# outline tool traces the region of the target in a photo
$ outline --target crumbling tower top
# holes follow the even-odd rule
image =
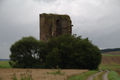
[[[40,19],[40,40],[42,40],[46,42],[48,41],[53,37],[61,35],[65,33],[69,33],[72,34],[72,24],[71,26],[72,21],[71,21],[69,16],[68,15],[64,15],[52,14],[48,14],[44,13],[39,15]]]

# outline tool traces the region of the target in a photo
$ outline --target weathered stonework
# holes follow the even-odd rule
[[[61,35],[65,33],[69,33],[72,34],[72,27],[71,23],[72,23],[69,16],[68,15],[64,15],[52,14],[46,14],[44,13],[39,15],[40,19],[40,40],[42,40],[46,42],[48,41],[53,37]]]

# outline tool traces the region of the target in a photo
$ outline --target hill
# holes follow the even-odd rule
[[[0,59],[0,61],[9,61],[11,59]]]
[[[116,55],[120,55],[120,51],[116,51],[112,52],[108,52],[102,53],[103,56],[107,55],[111,55],[115,56]]]
[[[106,68],[108,68],[115,71],[120,75],[120,51],[113,51],[115,52],[110,52],[102,53],[102,57],[101,64],[100,65]]]
[[[102,52],[100,53],[112,52],[116,51],[120,51],[120,48],[109,48],[100,50]]]

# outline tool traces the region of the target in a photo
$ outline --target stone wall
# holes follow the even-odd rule
[[[42,40],[46,42],[48,41],[53,37],[61,35],[65,33],[69,33],[72,34],[72,27],[71,23],[72,23],[69,16],[68,15],[64,15],[52,14],[48,14],[44,13],[39,15],[40,19],[40,40]]]

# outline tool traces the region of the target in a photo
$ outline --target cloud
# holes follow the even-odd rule
[[[0,55],[1,56],[5,58],[10,58],[7,56],[11,54],[10,53],[9,49],[11,45],[12,44],[16,41],[20,39],[24,36],[33,36],[38,39],[39,39],[39,14],[44,13],[51,13],[64,14],[68,14],[70,17],[72,21],[73,26],[73,30],[72,33],[74,33],[78,35],[82,35],[83,38],[89,37],[90,40],[92,40],[93,44],[97,45],[100,48],[116,47],[120,47],[120,40],[119,36],[120,32],[120,18],[119,13],[120,15],[120,0],[89,0],[91,1],[85,0],[16,0],[18,1],[10,0],[0,0],[0,45]],[[6,57],[4,56],[7,55]]]

